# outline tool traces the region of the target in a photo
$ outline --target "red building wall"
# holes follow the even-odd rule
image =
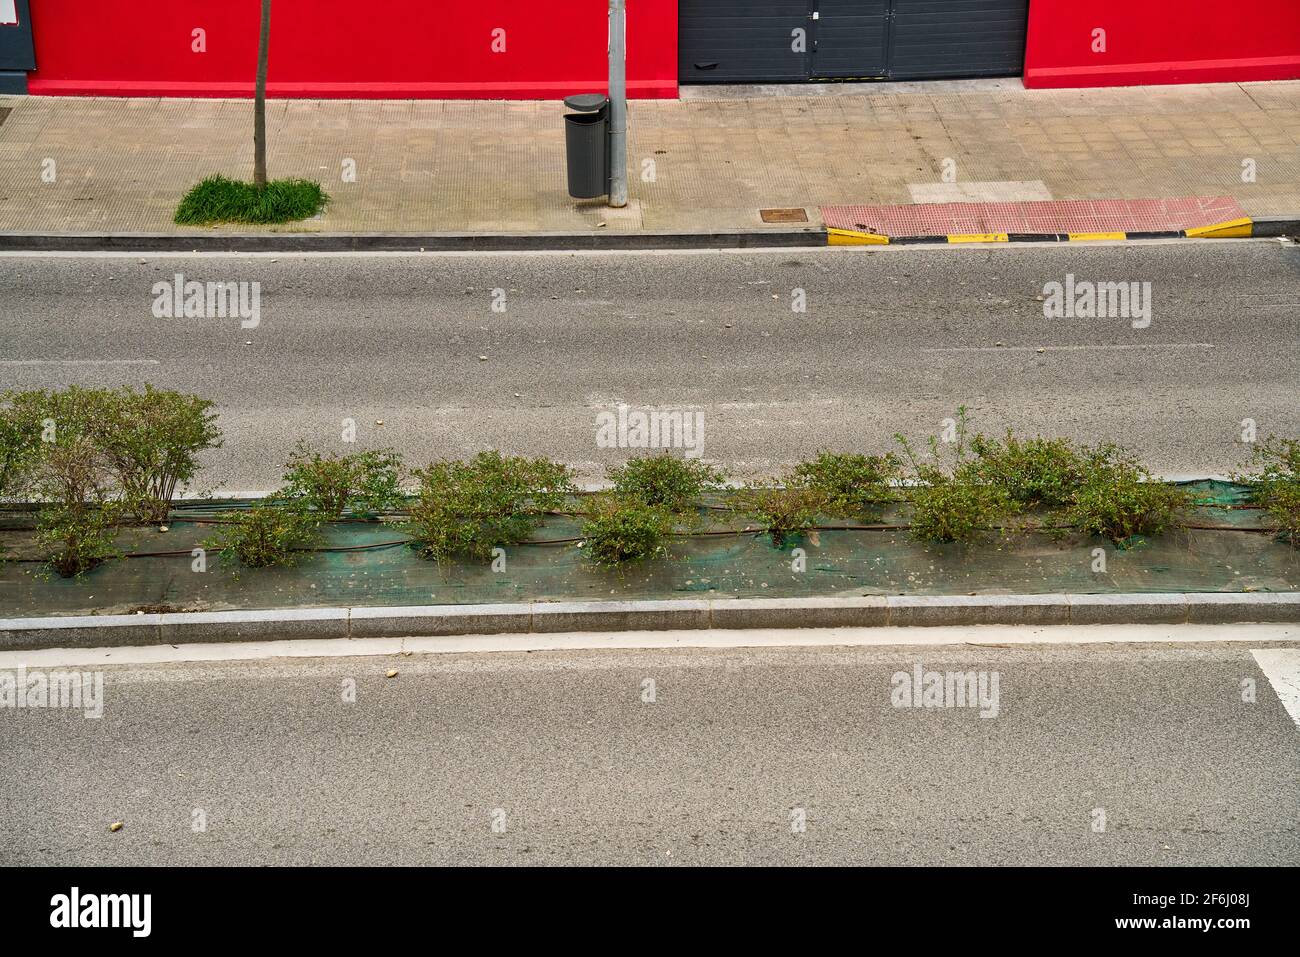
[[[606,0],[482,0],[476,3],[429,0],[274,0],[269,92],[273,97],[556,98],[575,92],[606,89]],[[1033,88],[1300,78],[1300,0],[1125,0],[1031,0],[1024,83]],[[31,0],[38,69],[29,76],[29,90],[38,94],[246,96],[252,92],[257,42],[259,0]],[[677,91],[677,0],[628,0],[628,88],[633,97],[674,97]],[[206,53],[192,52],[192,30],[206,30]],[[1093,52],[1093,29],[1106,30],[1106,52]],[[493,29],[505,29],[505,53],[492,51]]]
[[[274,0],[268,86],[269,96],[364,98],[556,98],[577,92],[607,89],[607,0],[481,0],[475,3],[429,0]],[[28,78],[32,94],[251,96],[255,76],[260,0],[31,0],[37,68]],[[634,0],[628,4],[628,91],[632,97],[676,97],[677,88],[677,0]],[[192,30],[206,30],[206,53],[192,52]],[[504,29],[505,52],[493,52],[493,30]]]
[[[1081,87],[1300,78],[1300,0],[1049,0],[1031,0],[1024,83],[1029,87]],[[1093,30],[1098,28],[1106,30],[1106,52],[1093,52]]]

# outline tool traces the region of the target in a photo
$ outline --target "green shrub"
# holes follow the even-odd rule
[[[911,487],[908,492],[911,509],[910,535],[918,541],[937,543],[971,543],[983,537],[991,527],[1004,519],[1011,508],[1011,503],[1003,490],[996,486],[982,484],[964,475],[953,477],[940,474],[931,474],[928,482]]]
[[[562,508],[568,497],[576,494],[569,468],[547,460],[503,456],[497,451],[482,452],[470,461],[441,461],[413,473],[420,484],[416,501],[411,505],[407,528],[426,556],[441,560],[460,554],[486,559],[494,548],[523,541],[541,524],[543,514]]]
[[[912,508],[910,534],[915,540],[937,543],[970,543],[982,538],[990,528],[1004,519],[1012,509],[1011,499],[1003,487],[982,481],[966,457],[967,416],[965,406],[960,406],[956,417],[955,440],[952,444],[951,462],[945,464],[945,452],[936,436],[927,437],[927,445],[933,462],[922,462],[908,441],[900,434],[895,435],[912,469],[914,483],[905,494]]]
[[[849,517],[877,516],[883,504],[895,497],[890,483],[901,477],[901,461],[894,455],[875,456],[821,452],[814,460],[800,463],[784,483],[788,486],[804,486],[821,494],[826,514]]]
[[[965,465],[973,480],[997,486],[1003,490],[1011,502],[1022,508],[1032,508],[1041,505],[1055,507],[1065,504],[1083,483],[1087,468],[1084,454],[1068,440],[1035,438],[1020,441],[1008,430],[1004,440],[998,441],[978,435],[970,442],[976,457]]]
[[[1133,537],[1157,535],[1182,525],[1184,513],[1191,500],[1182,489],[1156,481],[1127,451],[1108,445],[1090,450],[1084,481],[1059,512],[1060,520],[1087,534],[1104,536],[1121,546]]]
[[[221,518],[230,524],[221,527],[204,545],[217,551],[223,559],[234,561],[248,567],[292,566],[301,558],[300,550],[308,548],[317,542],[319,537],[317,517],[296,506],[265,500],[255,503],[246,509],[222,513]]]
[[[1260,500],[1272,526],[1281,540],[1295,546],[1300,547],[1300,482],[1293,482],[1286,484],[1280,484],[1269,490]]]
[[[13,434],[5,443],[12,451],[6,455],[27,478],[30,491],[71,509],[76,503],[100,503],[113,496],[125,505],[118,515],[149,523],[164,521],[177,488],[189,482],[198,471],[197,454],[221,445],[211,401],[146,385],[141,393],[127,386],[119,390],[85,389],[75,386],[59,391],[9,392],[5,397],[9,405],[0,432]]]
[[[115,506],[95,507],[69,507],[60,505],[42,509],[38,514],[36,536],[37,547],[52,550],[47,564],[62,577],[79,576],[103,562],[121,555],[114,544],[119,519]]]
[[[165,521],[178,488],[187,485],[198,472],[198,454],[221,446],[221,434],[215,423],[216,414],[211,412],[212,402],[199,397],[147,386],[139,393],[128,387],[108,396],[103,419],[98,422],[94,431],[97,444],[103,449],[117,480],[125,504],[139,522],[156,524]]]
[[[19,498],[26,490],[40,449],[39,436],[25,432],[11,408],[0,408],[0,501]]]
[[[763,529],[770,534],[774,545],[781,548],[788,536],[815,527],[819,516],[825,509],[825,497],[818,491],[809,487],[786,487],[777,482],[758,481],[747,484],[733,494],[730,504],[734,511],[758,521]]]
[[[264,190],[258,190],[253,184],[216,175],[205,179],[191,189],[183,199],[174,215],[174,222],[181,225],[209,225],[218,223],[271,224],[307,219],[319,213],[329,202],[329,198],[319,183],[301,179],[275,180],[268,182]]]
[[[1256,472],[1236,478],[1253,486],[1253,498],[1267,514],[1269,521],[1283,541],[1300,547],[1300,440],[1270,437],[1255,446],[1251,463]]]
[[[672,516],[663,507],[650,505],[637,498],[605,493],[588,499],[585,521],[582,526],[583,548],[588,559],[597,565],[612,566],[659,557],[666,553],[665,539],[673,530]]]
[[[36,390],[6,393],[5,398],[9,405],[8,414],[21,454],[27,456],[25,467],[29,475],[28,490],[39,498],[72,509],[85,505],[96,505],[108,501],[113,495],[113,464],[104,449],[102,439],[108,422],[113,421],[117,395],[113,391],[72,386],[60,391]]]
[[[105,453],[101,441],[105,421],[110,421],[115,397],[111,391],[73,386],[60,391],[35,390],[6,393],[5,430],[9,433],[11,474],[22,477],[23,490],[48,504],[37,516],[36,541],[39,548],[51,550],[48,566],[65,577],[77,576],[118,554],[113,543],[122,514],[114,496],[112,463]]]
[[[617,495],[635,498],[646,505],[680,515],[694,512],[703,493],[721,490],[725,481],[724,473],[697,460],[677,458],[667,453],[630,458],[623,466],[609,469],[607,473]]]
[[[391,450],[369,451],[345,455],[327,454],[311,451],[300,445],[287,464],[283,479],[285,486],[280,493],[283,498],[297,502],[329,519],[339,518],[346,512],[357,514],[375,514],[400,508],[404,501],[400,485],[401,458]]]
[[[932,435],[926,438],[926,447],[933,462],[922,462],[910,442],[901,433],[895,433],[894,438],[901,448],[906,461],[911,467],[913,481],[933,484],[953,477],[966,466],[965,450],[967,430],[967,411],[965,406],[959,406],[955,423],[954,442],[941,444],[938,437]],[[952,445],[951,463],[945,465],[946,447]]]

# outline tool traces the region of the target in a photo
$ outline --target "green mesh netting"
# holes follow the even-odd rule
[[[1263,527],[1261,511],[1247,507],[1247,490],[1224,482],[1189,483],[1199,502],[1186,529],[1119,549],[1100,539],[1071,536],[1059,540],[1039,530],[975,545],[925,545],[910,541],[905,529],[821,530],[792,538],[776,549],[766,534],[742,531],[744,523],[712,511],[714,534],[674,538],[668,558],[615,570],[592,569],[572,540],[581,535],[577,519],[555,515],[534,535],[538,543],[508,547],[504,571],[494,571],[488,563],[456,562],[442,565],[420,558],[393,527],[363,522],[338,522],[325,529],[325,547],[288,570],[229,568],[210,552],[206,573],[192,572],[190,551],[214,531],[202,522],[239,503],[186,504],[176,508],[166,534],[152,529],[126,529],[118,539],[122,549],[146,555],[109,562],[71,581],[43,571],[30,533],[31,512],[16,511],[0,514],[0,541],[14,560],[0,565],[0,617],[122,612],[138,609],[211,610],[305,606],[456,604],[540,600],[595,600],[842,595],[1259,591],[1300,591],[1300,550],[1276,541]],[[1105,547],[1106,572],[1093,572],[1094,548]],[[906,515],[895,511],[885,513],[881,525],[903,525]],[[806,571],[794,571],[795,548],[805,551]]]

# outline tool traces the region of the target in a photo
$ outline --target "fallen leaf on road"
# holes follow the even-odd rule
[[[392,678],[398,676],[398,671],[395,669],[391,669],[386,672],[386,678]]]
[[[117,832],[123,828],[123,822],[113,822],[109,827],[110,832]]]

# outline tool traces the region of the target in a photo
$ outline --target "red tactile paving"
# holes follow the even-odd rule
[[[895,205],[877,206],[825,206],[820,209],[826,227],[877,233],[890,236],[942,236],[963,234],[1020,233],[1051,234],[1117,232],[1164,232],[1206,226],[1241,218],[1247,214],[1232,197],[1185,197],[1157,199],[1045,201]]]

